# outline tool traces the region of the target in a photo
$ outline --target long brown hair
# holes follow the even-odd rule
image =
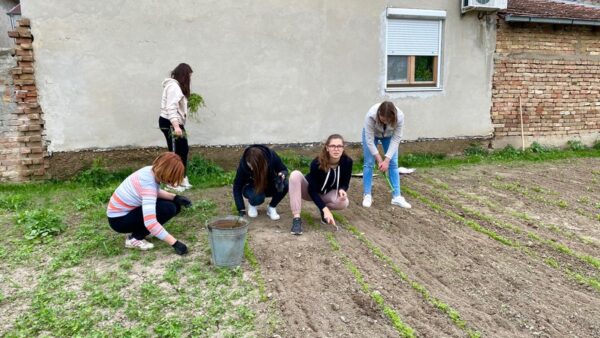
[[[319,169],[323,170],[323,171],[327,172],[329,168],[329,163],[330,157],[327,148],[331,141],[335,139],[340,139],[344,144],[344,140],[342,136],[338,134],[333,134],[328,137],[321,150],[318,156],[319,165]],[[345,154],[345,150],[343,150],[342,155],[343,157]]]
[[[397,110],[395,106],[392,102],[388,101],[383,101],[385,102],[382,102],[377,111],[377,120],[378,122],[384,124],[381,120],[382,117],[386,119],[389,125],[395,127],[397,122]]]
[[[254,188],[257,193],[261,193],[265,191],[267,187],[268,165],[266,157],[264,153],[261,148],[255,147],[250,147],[247,151],[244,159],[249,166],[251,171],[254,182]]]
[[[156,178],[159,182],[169,184],[174,186],[178,186],[183,181],[185,174],[185,168],[181,159],[180,156],[172,152],[166,152],[159,155],[153,162],[152,166],[152,170]]]
[[[192,69],[188,64],[184,63],[180,63],[176,68],[172,70],[171,74],[171,78],[177,80],[182,91],[185,97],[189,99],[190,93],[190,82],[191,74],[193,73]]]

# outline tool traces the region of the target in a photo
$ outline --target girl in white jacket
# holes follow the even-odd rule
[[[190,79],[193,71],[189,65],[185,63],[180,63],[171,73],[171,78],[164,79],[161,106],[161,110],[159,120],[159,126],[165,137],[169,151],[174,152],[181,157],[183,164],[187,169],[187,159],[189,150],[187,136],[185,130],[185,124],[187,116],[187,100],[190,95]],[[192,187],[186,175],[181,185],[177,187],[168,187],[174,190],[181,191]]]

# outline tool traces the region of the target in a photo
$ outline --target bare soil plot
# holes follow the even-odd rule
[[[375,179],[373,207],[366,209],[361,206],[362,181],[354,178],[349,192],[351,207],[339,213],[344,225],[340,231],[318,223],[318,213],[312,203],[306,203],[304,216],[305,234],[299,237],[290,235],[291,216],[286,199],[278,209],[283,219],[271,222],[260,209],[258,218],[252,220],[249,243],[258,260],[268,296],[276,303],[280,313],[280,335],[292,337],[371,336],[376,337],[400,335],[395,317],[421,337],[457,337],[478,335],[492,337],[600,337],[600,218],[600,159],[578,159],[534,164],[469,166],[447,169],[424,169],[402,179],[404,194],[412,205],[412,209],[392,208],[386,182]],[[222,189],[202,191],[203,198],[213,198],[223,213],[230,211],[230,193]],[[377,302],[380,295],[385,305]]]

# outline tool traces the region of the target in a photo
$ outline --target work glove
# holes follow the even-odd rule
[[[188,198],[184,196],[180,195],[175,195],[174,200],[173,198],[174,203],[178,204],[179,206],[188,208],[192,206],[192,201]]]
[[[187,253],[188,251],[187,246],[183,243],[179,241],[176,241],[172,246],[177,254],[179,255],[183,255]]]

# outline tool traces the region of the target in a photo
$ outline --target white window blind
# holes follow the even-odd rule
[[[396,19],[388,19],[387,28],[387,55],[394,55],[434,56],[439,55],[441,20]]]

